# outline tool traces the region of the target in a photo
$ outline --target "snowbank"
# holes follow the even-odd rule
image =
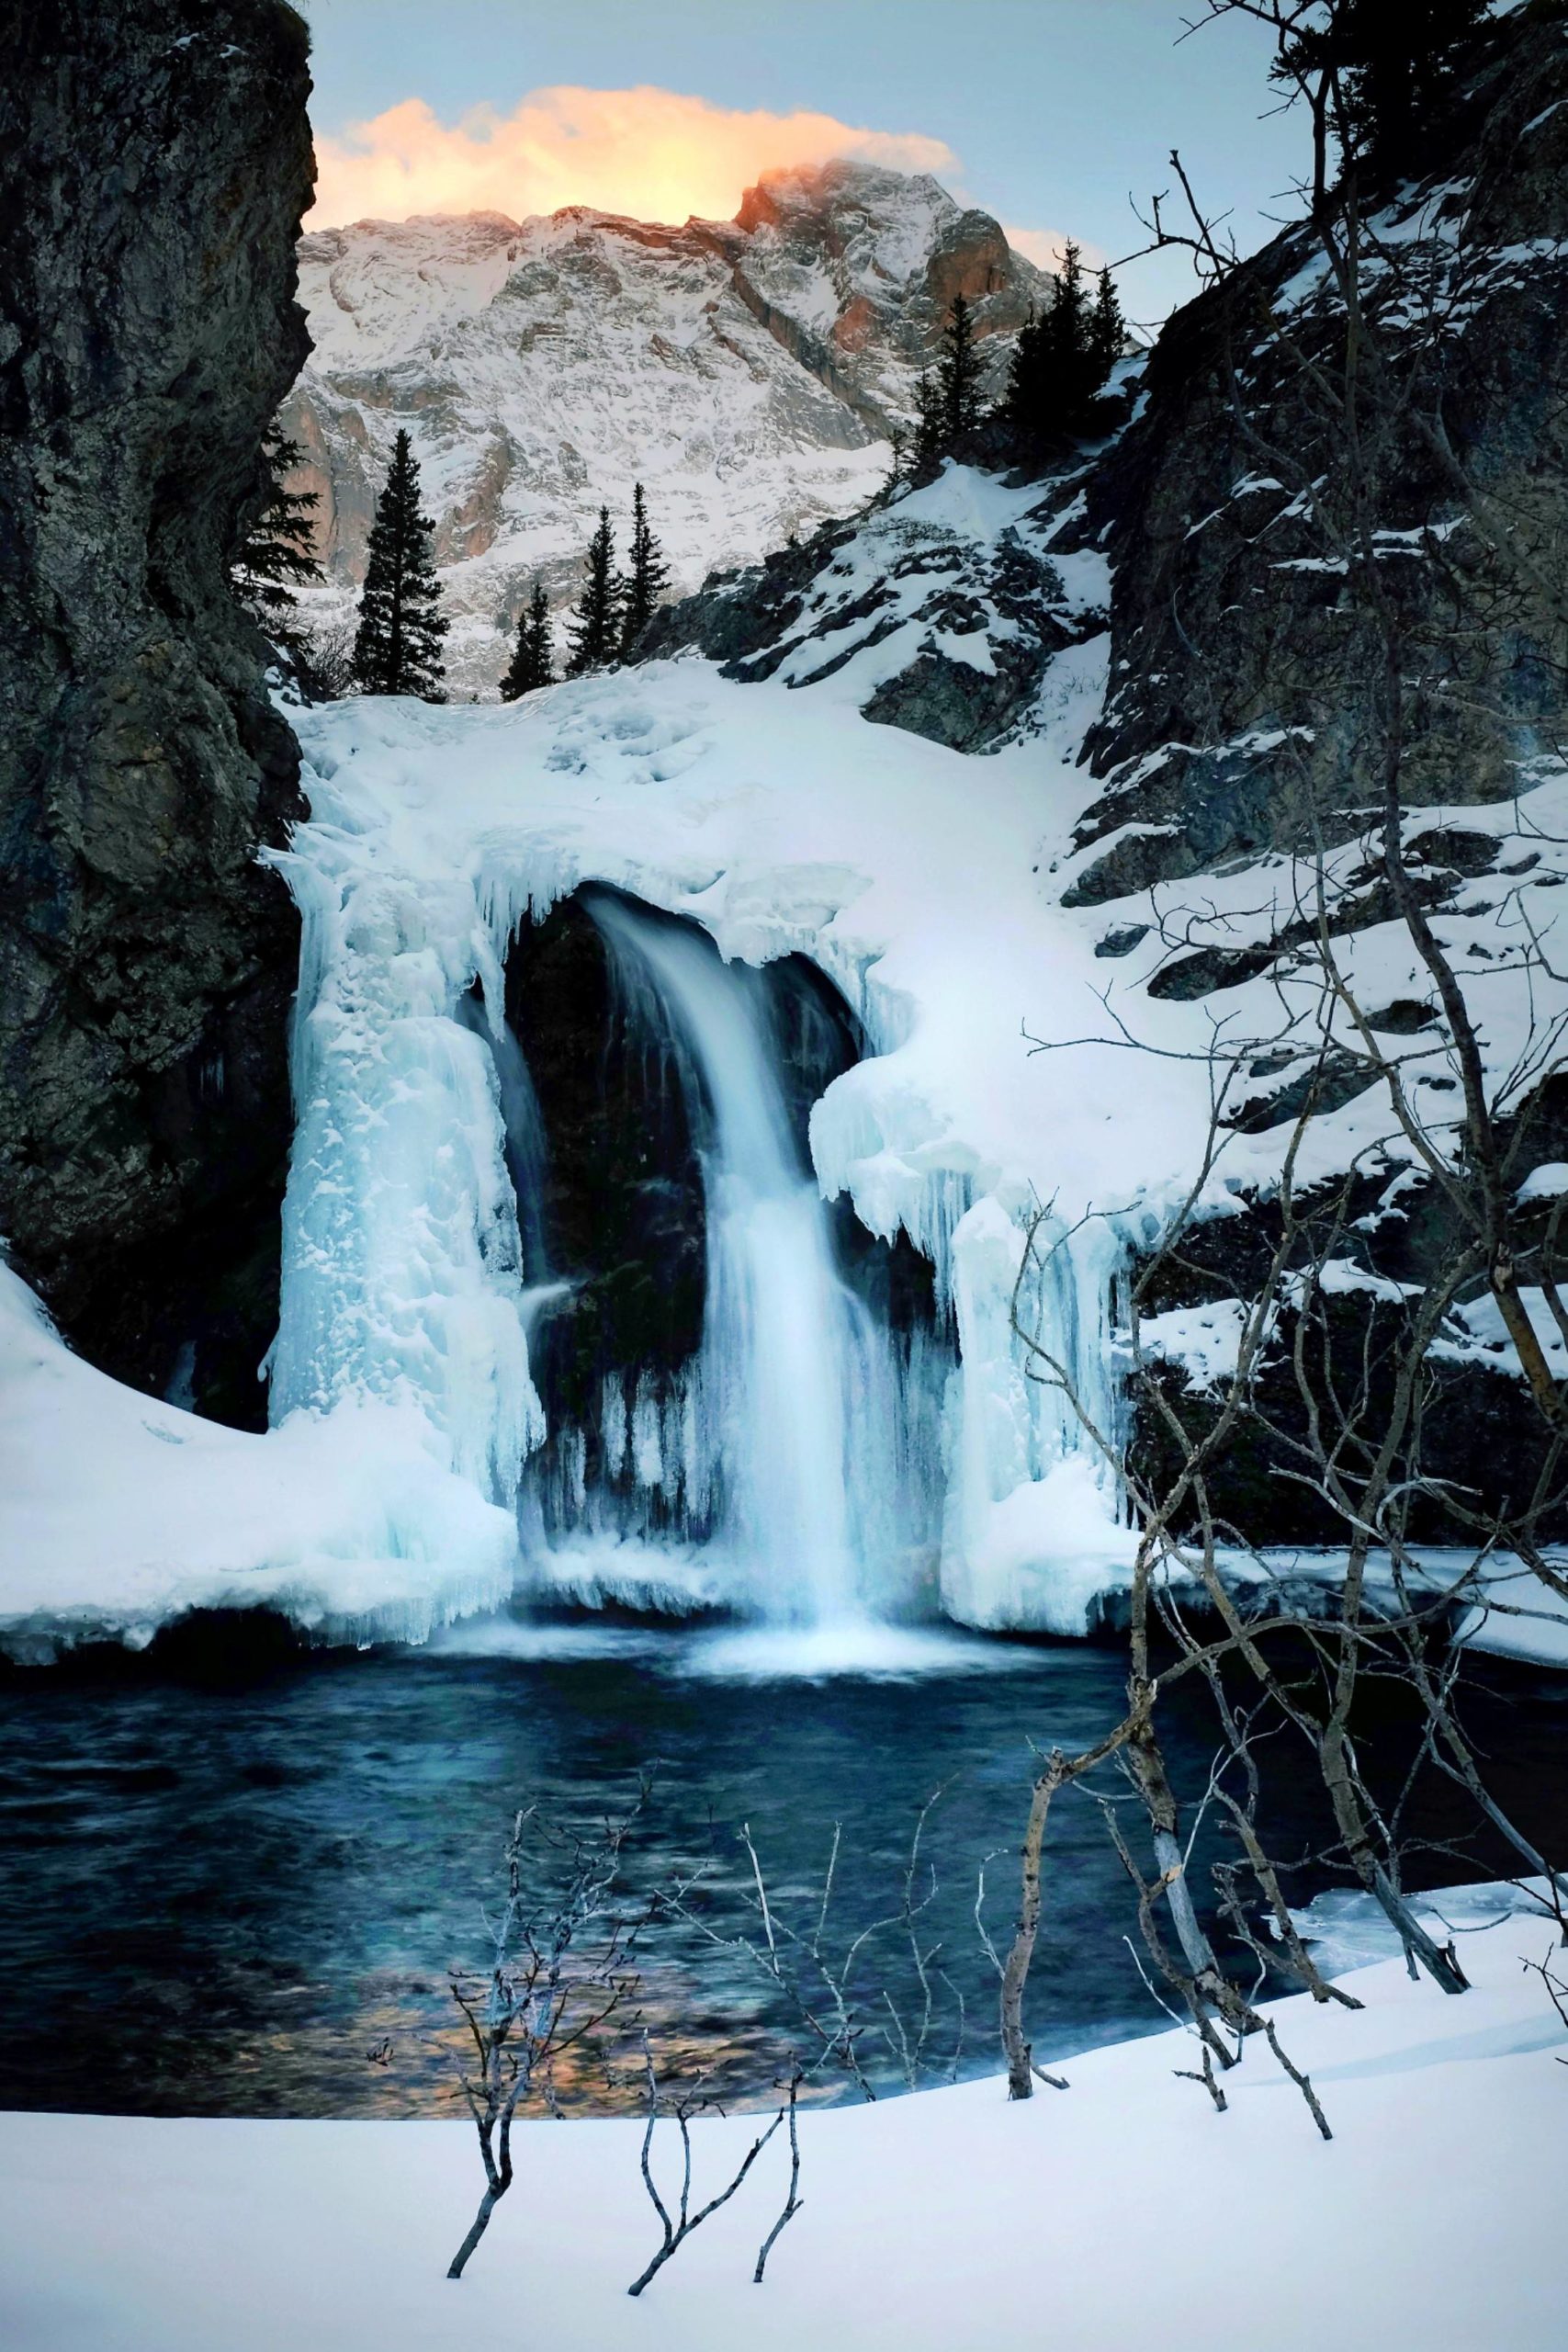
[[[1226,2083],[1227,2114],[1175,2070],[1194,2064],[1191,2039],[1174,2032],[1104,2049],[1071,2062],[1071,2089],[1010,2107],[998,2079],[880,2104],[802,2114],[802,2209],[774,2247],[763,2287],[750,2283],[756,2249],[782,2205],[788,2158],[776,2139],[739,2196],[703,2227],[637,2302],[624,2292],[659,2241],[637,2176],[638,2125],[624,2120],[523,2125],[513,2137],[518,2179],[459,2286],[443,2274],[478,2200],[478,2154],[467,2124],[152,2120],[28,2115],[0,2117],[0,2335],[15,2352],[429,2352],[488,2342],[572,2352],[728,2352],[821,2342],[852,2352],[966,2352],[980,2343],[1108,2352],[1142,2341],[1194,2352],[1555,2352],[1563,2336],[1560,2179],[1568,2091],[1563,2029],[1523,1962],[1552,1953],[1550,1923],[1506,1910],[1514,1891],[1482,1889],[1442,1899],[1474,1990],[1449,1998],[1382,1958],[1348,1979],[1365,2009],[1317,2008],[1304,1996],[1273,2005],[1285,2049],[1311,2075],[1336,2136],[1325,2145],[1294,2088],[1256,2042]],[[756,2127],[743,2116],[694,2127],[698,2196],[727,2179]],[[1365,1926],[1342,1907],[1319,1924],[1366,1957]]]
[[[330,1414],[295,1413],[265,1437],[230,1430],[125,1387],[71,1354],[30,1292],[0,1262],[0,1478],[4,1534],[0,1546],[0,1624],[9,1652],[47,1657],[54,1648],[99,1634],[142,1645],[164,1623],[189,1609],[267,1605],[331,1640],[424,1639],[434,1627],[500,1601],[511,1591],[515,1554],[514,1524],[442,1460],[431,1426],[415,1409],[345,1396]]]

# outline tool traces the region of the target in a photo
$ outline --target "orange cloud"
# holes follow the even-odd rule
[[[959,160],[942,141],[916,133],[886,133],[847,125],[823,113],[730,110],[649,85],[616,92],[558,85],[530,92],[509,116],[479,106],[451,127],[441,122],[424,100],[412,97],[339,136],[319,136],[317,201],[306,225],[320,228],[367,217],[402,219],[416,213],[496,210],[517,219],[577,203],[655,222],[733,216],[744,188],[767,169],[851,156],[908,171],[954,172]]]
[[[1003,224],[1005,235],[1010,246],[1038,266],[1054,274],[1060,273],[1068,239],[1065,234],[1050,230],[1033,230]],[[1086,270],[1098,271],[1111,257],[1098,246],[1078,238],[1081,261]]]

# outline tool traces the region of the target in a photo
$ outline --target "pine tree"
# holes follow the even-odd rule
[[[569,625],[570,654],[566,669],[567,677],[577,677],[609,666],[617,658],[621,587],[614,571],[614,537],[607,507],[601,507],[599,524],[587,551],[585,580]]]
[[[1044,450],[1082,434],[1092,427],[1096,401],[1122,349],[1125,330],[1116,295],[1108,272],[1102,271],[1092,300],[1085,281],[1079,248],[1069,243],[1044,312],[1032,315],[1020,333],[1011,360],[1004,413],[1016,435],[1031,449]]]
[[[1328,0],[1324,22],[1305,24],[1285,45],[1274,71],[1278,78],[1292,79],[1298,73],[1337,74],[1344,101],[1344,127],[1355,154],[1387,175],[1419,173],[1429,157],[1434,134],[1441,130],[1455,90],[1463,48],[1489,16],[1491,0]]]
[[[1093,390],[1098,394],[1122,357],[1126,338],[1125,322],[1109,269],[1103,267],[1099,274],[1096,295],[1089,324],[1089,340],[1095,377]]]
[[[1043,437],[1040,425],[1047,405],[1044,384],[1046,339],[1044,320],[1032,306],[1027,319],[1019,333],[1010,362],[1008,381],[1002,402],[1003,416],[1020,437],[1032,443]]]
[[[652,532],[648,520],[643,485],[639,481],[634,488],[633,526],[629,549],[631,568],[623,587],[620,650],[623,661],[630,658],[669,580],[659,540]]]
[[[439,649],[450,625],[439,610],[441,590],[431,550],[434,523],[420,511],[418,467],[406,431],[400,430],[368,540],[367,562],[354,650],[354,674],[362,692],[412,695],[433,703],[446,699],[439,684],[445,673]]]
[[[937,385],[941,426],[945,452],[978,422],[980,408],[978,371],[971,309],[962,292],[955,296],[943,334],[944,352],[938,369]]]
[[[909,477],[914,482],[930,478],[935,471],[946,451],[941,394],[929,371],[922,371],[916,387],[916,417]]]
[[[541,582],[536,580],[529,604],[519,619],[516,642],[512,662],[499,686],[502,700],[510,701],[554,683],[548,601]]]
[[[903,425],[894,421],[889,429],[889,469],[881,487],[883,499],[890,500],[908,480],[909,468],[910,436]]]
[[[1096,374],[1092,308],[1081,264],[1081,248],[1069,241],[1065,247],[1063,267],[1055,286],[1053,304],[1047,315],[1048,341],[1046,362],[1055,379],[1049,396],[1057,409],[1060,428],[1070,435],[1082,431],[1088,408],[1104,378]]]
[[[319,492],[289,491],[285,479],[301,465],[305,452],[274,423],[264,435],[261,453],[267,478],[267,493],[231,563],[229,578],[235,600],[272,641],[288,648],[296,642],[297,586],[321,579],[321,568],[311,551],[311,515],[319,503]]]

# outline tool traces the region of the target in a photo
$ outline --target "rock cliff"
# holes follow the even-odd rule
[[[295,978],[297,928],[282,884],[254,862],[297,805],[298,748],[264,695],[265,645],[227,594],[224,561],[258,492],[258,440],[306,355],[304,315],[295,302],[295,239],[311,184],[306,26],[282,0],[9,0],[0,10],[0,1235],[75,1340],[109,1370],[241,1420],[261,1419],[254,1367],[276,1319],[276,1213],[289,1129],[285,1025]]]
[[[1314,384],[1303,355],[1339,367],[1339,308],[1311,230],[1286,232],[1230,279],[1173,317],[1149,360],[1143,417],[1098,470],[1089,495],[1090,525],[1111,559],[1111,692],[1086,752],[1103,790],[1080,828],[1080,843],[1106,846],[1077,884],[1084,904],[1303,840],[1303,829],[1376,799],[1354,715],[1368,704],[1363,638],[1314,499],[1318,482],[1337,472],[1332,399]],[[1506,799],[1555,738],[1568,646],[1568,567],[1562,517],[1568,446],[1568,44],[1561,8],[1537,6],[1503,24],[1483,48],[1440,170],[1424,186],[1372,193],[1361,275],[1382,383],[1365,434],[1380,555],[1423,686],[1420,723],[1407,748],[1407,797],[1449,806]],[[1523,560],[1487,582],[1484,542],[1502,531]],[[1470,492],[1424,426],[1438,418]]]

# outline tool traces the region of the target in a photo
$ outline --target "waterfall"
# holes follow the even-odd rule
[[[747,967],[726,964],[703,935],[641,912],[608,895],[595,895],[590,911],[608,946],[630,1018],[654,1019],[666,1036],[699,1134],[706,1221],[707,1289],[701,1356],[696,1369],[697,1450],[716,1457],[718,1543],[733,1553],[750,1605],[771,1616],[824,1623],[855,1616],[888,1564],[882,1558],[900,1515],[897,1380],[887,1339],[839,1275],[826,1207],[794,1141],[778,1079],[760,977]]]

